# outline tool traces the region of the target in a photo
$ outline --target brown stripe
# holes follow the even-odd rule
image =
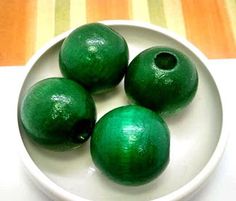
[[[186,0],[182,0],[183,11],[185,22],[186,28],[187,38],[197,46],[210,58],[227,58],[236,57],[236,46],[233,37],[232,31],[230,28],[230,22],[226,11],[225,6],[221,0],[209,0],[205,1],[191,0],[193,1]]]
[[[131,1],[129,0],[87,0],[87,20],[88,22],[92,22],[101,20],[114,19],[130,19],[131,17],[130,11]]]

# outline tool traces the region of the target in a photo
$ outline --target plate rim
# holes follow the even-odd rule
[[[218,164],[224,152],[227,143],[228,135],[225,128],[224,117],[224,110],[221,98],[220,103],[222,114],[222,125],[219,139],[215,149],[213,153],[207,163],[199,173],[192,179],[187,183],[178,189],[168,194],[153,200],[160,201],[175,201],[183,199],[197,190],[204,183],[214,170]],[[30,156],[26,148],[20,134],[17,134],[20,153],[20,157],[22,161],[30,176],[40,189],[50,197],[56,197],[64,200],[68,200],[72,201],[77,200],[88,201],[86,199],[67,191],[58,185],[56,184],[43,173],[34,162]],[[128,26],[140,28],[144,28],[158,32],[171,38],[181,43],[190,51],[197,57],[198,57],[205,67],[214,82],[214,84],[220,98],[219,90],[217,84],[214,79],[208,68],[208,60],[206,56],[196,47],[192,44],[186,39],[171,31],[166,29],[150,23],[133,20],[106,20],[102,21],[97,21],[109,26]],[[75,29],[73,28],[57,36],[52,39],[36,52],[29,60],[26,65],[26,71],[25,78],[22,84],[23,85],[27,76],[30,71],[32,67],[43,54],[51,47],[63,40],[70,33]],[[18,132],[19,130],[19,118],[17,117]],[[22,87],[21,87],[18,99],[19,100],[20,95],[21,95]],[[17,109],[19,112],[19,101],[18,102]],[[20,114],[17,112],[17,116]]]

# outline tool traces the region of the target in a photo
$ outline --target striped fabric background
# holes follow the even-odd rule
[[[108,19],[132,19],[152,23],[173,31],[186,38],[199,48],[210,58],[231,58],[236,57],[236,0],[0,0],[0,65],[21,65],[25,64],[32,54],[44,44],[55,36],[71,28],[76,27],[85,23]]]

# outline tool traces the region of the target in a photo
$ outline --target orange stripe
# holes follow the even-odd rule
[[[222,0],[208,0],[204,1],[194,0],[188,1],[190,0],[182,0],[183,12],[186,26],[187,38],[197,46],[210,58],[227,58],[236,57],[236,46],[233,37],[232,31],[230,28],[230,22],[224,5]]]
[[[129,0],[87,0],[87,20],[88,22],[92,22],[101,20],[112,19],[130,19],[131,17],[130,11],[131,1]]]
[[[1,34],[0,41],[0,65],[20,65],[24,64],[26,55],[26,10],[28,1],[22,0],[14,0],[10,1],[0,1],[0,36]]]

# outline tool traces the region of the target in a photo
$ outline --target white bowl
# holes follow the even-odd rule
[[[145,200],[172,201],[181,200],[196,191],[204,182],[215,168],[221,157],[226,143],[226,134],[223,128],[223,115],[221,101],[219,93],[215,83],[211,75],[207,69],[206,58],[198,49],[185,40],[162,28],[149,24],[132,21],[103,21],[103,23],[109,26],[124,36],[128,43],[130,54],[130,60],[141,51],[155,45],[164,45],[176,48],[189,56],[196,65],[199,75],[199,85],[197,93],[194,99],[189,106],[179,113],[166,119],[168,125],[171,133],[170,163],[162,175],[149,184],[137,187],[129,187],[116,184],[109,180],[98,171],[91,160],[89,149],[89,142],[85,143],[82,147],[76,150],[64,152],[55,152],[44,149],[30,141],[19,126],[19,144],[23,161],[26,167],[33,179],[43,191],[47,193],[50,197],[56,200],[130,200],[140,201]],[[55,38],[33,56],[26,66],[29,70],[22,87],[19,98],[19,106],[25,93],[30,86],[40,80],[49,77],[62,76],[59,69],[58,60],[58,52],[63,40],[72,31],[69,31]],[[98,114],[98,120],[103,114],[116,107],[128,104],[123,88],[123,82],[112,92],[107,94],[102,97],[95,97]]]

